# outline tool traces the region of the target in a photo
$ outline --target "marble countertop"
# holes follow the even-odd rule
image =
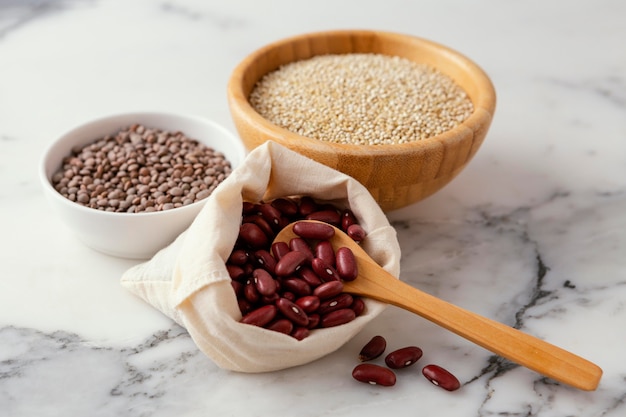
[[[400,1],[319,1],[311,2],[238,0],[226,2],[191,0],[0,0],[0,416],[327,416],[393,415],[398,416],[623,416],[626,411],[626,255],[626,24],[626,3],[619,1]],[[522,367],[517,367],[410,313],[390,307],[341,349],[315,362],[299,367],[267,374],[240,374],[220,369],[198,350],[185,330],[119,286],[121,274],[137,261],[113,258],[85,248],[49,209],[37,178],[37,166],[44,148],[60,133],[84,121],[113,112],[155,110],[205,115],[234,131],[225,96],[225,86],[234,66],[247,54],[270,41],[305,32],[341,28],[365,28],[403,32],[434,40],[461,51],[485,68],[499,93],[497,113],[484,145],[466,170],[442,191],[420,203],[389,213],[402,247],[401,279],[427,292],[571,350],[603,367],[604,375],[597,390],[589,393],[560,385]],[[422,360],[441,364],[458,375],[463,388],[452,393],[433,387],[415,370],[404,372],[395,387],[385,388],[358,383],[350,377],[356,351],[375,334],[383,334],[392,346],[417,344],[426,352]]]

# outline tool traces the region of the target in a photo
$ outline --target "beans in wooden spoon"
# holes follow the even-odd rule
[[[341,247],[349,247],[353,252],[357,260],[358,276],[355,280],[344,282],[343,292],[375,299],[408,310],[457,334],[496,354],[560,382],[582,390],[592,391],[596,389],[602,374],[601,368],[589,361],[563,349],[513,328],[464,309],[425,293],[399,280],[381,267],[351,238],[339,229],[334,228],[335,232],[329,239],[336,251]],[[296,235],[293,230],[294,222],[280,231],[274,240],[287,242]]]

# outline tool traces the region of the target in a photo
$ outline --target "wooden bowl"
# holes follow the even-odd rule
[[[496,99],[494,87],[485,72],[466,57],[446,47],[428,40],[401,34],[363,30],[341,30],[300,35],[272,43],[250,54],[234,69],[228,84],[228,101],[233,121],[245,146],[250,150],[269,140],[274,141],[353,177],[366,186],[383,210],[388,211],[403,207],[428,197],[450,182],[468,163],[482,144],[494,114]],[[473,103],[474,111],[462,124],[439,135],[409,143],[388,145],[356,145],[332,143],[302,136],[275,125],[264,118],[251,106],[248,98],[256,83],[266,74],[277,69],[282,65],[324,54],[344,54],[348,53],[375,53],[403,57],[419,63],[431,65],[450,77],[466,92]]]

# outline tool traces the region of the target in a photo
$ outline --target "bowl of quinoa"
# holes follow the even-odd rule
[[[477,152],[487,133],[495,110],[496,99],[494,87],[485,72],[468,58],[447,47],[428,40],[403,34],[363,30],[340,30],[299,35],[274,42],[251,53],[233,70],[228,85],[229,106],[234,123],[245,146],[250,150],[268,140],[274,141],[353,177],[366,186],[383,210],[388,211],[400,208],[424,199],[439,190],[459,174]]]
[[[39,173],[44,192],[52,208],[83,243],[94,249],[112,256],[135,259],[147,259],[169,244],[190,225],[213,191],[244,159],[246,151],[238,137],[213,121],[200,117],[166,113],[137,112],[113,115],[86,122],[64,133],[50,143],[42,158]]]

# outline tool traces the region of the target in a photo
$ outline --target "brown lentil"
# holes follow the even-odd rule
[[[168,210],[197,202],[209,196],[219,183],[229,176],[232,170],[231,164],[223,154],[181,133],[149,128],[139,124],[135,124],[112,135],[104,136],[87,145],[72,150],[71,154],[64,158],[61,167],[52,177],[52,184],[61,195],[81,205],[104,211],[136,213]]]
[[[353,53],[338,55],[322,55],[287,64],[261,78],[254,87],[249,97],[250,104],[265,118],[275,124],[300,135],[328,142],[347,144],[370,145],[399,144],[425,139],[442,133],[462,123],[473,111],[473,105],[466,93],[452,79],[431,66],[416,63],[404,58],[379,54]]]

